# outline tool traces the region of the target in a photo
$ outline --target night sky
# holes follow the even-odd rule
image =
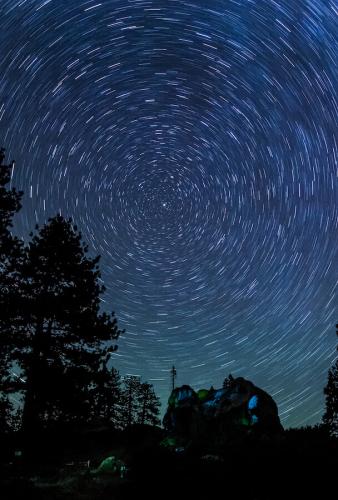
[[[169,369],[175,363],[179,384],[188,383],[196,389],[220,385],[226,375],[243,376],[269,392],[277,402],[283,424],[288,427],[319,422],[324,406],[323,391],[329,367],[335,356],[337,309],[338,188],[337,183],[338,135],[338,0],[0,0],[0,143],[7,148],[7,158],[16,160],[12,184],[25,191],[24,207],[16,217],[15,233],[26,237],[36,223],[42,224],[58,212],[74,218],[94,254],[101,254],[102,279],[107,288],[102,307],[116,312],[121,328],[127,328],[112,363],[124,374],[140,375],[153,384],[164,403],[169,393]]]

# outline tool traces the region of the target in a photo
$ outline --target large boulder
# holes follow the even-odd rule
[[[163,421],[166,430],[175,435],[184,436],[188,438],[201,437],[209,438],[213,435],[223,436],[228,433],[240,429],[251,432],[260,432],[266,434],[271,434],[280,432],[282,428],[279,418],[277,405],[269,394],[241,376],[231,380],[227,387],[219,389],[201,389],[196,393],[190,386],[184,385],[173,390],[168,401],[168,408]]]
[[[171,432],[174,430],[175,434],[181,435],[190,436],[193,422],[198,418],[200,410],[199,407],[199,400],[197,395],[193,389],[188,385],[184,385],[174,389],[171,394],[168,401],[168,409],[164,417],[163,423],[165,428]]]

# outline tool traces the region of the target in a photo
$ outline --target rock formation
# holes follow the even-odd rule
[[[241,377],[231,378],[226,387],[219,389],[201,389],[196,393],[189,385],[184,385],[173,390],[168,401],[168,408],[163,421],[164,426],[169,433],[178,436],[183,436],[190,439],[211,438],[218,439],[237,431],[246,431],[250,433],[254,432],[266,434],[274,434],[283,430],[279,419],[277,406],[273,399],[268,393],[257,387],[251,382]]]

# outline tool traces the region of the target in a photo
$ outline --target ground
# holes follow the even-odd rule
[[[230,443],[221,449],[202,450],[196,443],[190,443],[186,449],[168,449],[160,445],[164,434],[159,430],[152,432],[149,428],[114,437],[114,443],[104,443],[107,435],[97,435],[98,447],[93,449],[91,441],[89,450],[73,453],[73,457],[58,457],[53,460],[51,456],[28,463],[20,462],[21,458],[3,464],[0,495],[3,500],[18,500],[22,499],[47,500],[71,499],[92,500],[162,499],[207,498],[262,500],[309,499],[314,498],[322,500],[332,498],[329,492],[336,476],[337,441],[324,438],[320,433],[313,431],[289,431],[276,440],[264,438],[244,440]],[[119,470],[93,474],[102,459],[113,455],[128,466],[127,474],[121,478]],[[92,455],[88,463],[88,452]]]

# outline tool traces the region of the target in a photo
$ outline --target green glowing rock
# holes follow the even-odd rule
[[[97,469],[96,469],[90,472],[95,475],[100,474],[116,474],[122,476],[124,471],[126,470],[125,464],[119,459],[114,456],[110,456],[103,460]]]
[[[209,390],[203,389],[199,389],[197,393],[197,396],[200,402],[202,402],[207,399],[207,398],[209,394]]]
[[[173,449],[171,448],[176,448],[177,444],[177,439],[173,437],[167,437],[161,442],[161,446],[163,446],[166,448]]]

